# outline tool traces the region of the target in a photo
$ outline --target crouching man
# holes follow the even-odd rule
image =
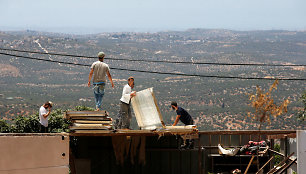
[[[178,106],[176,101],[175,103],[174,101],[172,102],[171,103],[171,108],[176,111],[177,115],[175,120],[172,126],[176,126],[179,121],[180,120],[183,124],[188,125],[193,125],[194,123],[193,119],[187,111],[181,107]],[[193,148],[193,144],[194,140],[192,139],[186,139],[186,140],[182,146],[181,144],[181,148],[183,148],[188,149]]]

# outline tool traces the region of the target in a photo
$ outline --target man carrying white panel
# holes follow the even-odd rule
[[[132,99],[135,95],[136,97],[136,91],[131,92],[134,87],[134,77],[132,77],[132,76],[128,78],[128,84],[125,85],[123,89],[122,96],[120,100],[120,110],[118,116],[117,120],[116,118],[115,128],[118,129],[130,129],[130,124],[132,117],[130,105],[131,97]]]

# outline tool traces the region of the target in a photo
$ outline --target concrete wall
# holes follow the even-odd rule
[[[298,161],[297,159],[298,167],[298,174],[300,174],[305,173],[306,169],[306,138],[306,130],[301,130],[303,131],[297,131],[297,155]]]
[[[69,136],[58,134],[23,134],[19,135],[13,134],[0,134],[0,174],[42,174],[40,173],[49,174],[65,174],[69,173]]]

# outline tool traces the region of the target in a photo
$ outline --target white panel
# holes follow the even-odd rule
[[[149,130],[153,130],[159,127],[162,127],[161,121],[159,115],[158,109],[156,105],[155,104],[153,95],[153,88],[149,88],[144,90],[143,90],[136,93],[136,96],[132,98],[131,103],[132,101],[132,106],[135,113],[136,119],[138,124],[141,129]]]

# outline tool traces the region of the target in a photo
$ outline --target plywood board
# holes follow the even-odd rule
[[[75,129],[111,129],[112,127],[111,125],[107,126],[100,124],[84,124],[74,123],[72,127],[71,125],[70,129],[74,130]]]
[[[74,123],[78,123],[89,124],[112,124],[112,121],[103,121],[89,120],[74,120]]]
[[[103,110],[104,111],[69,111],[65,112],[64,116],[66,117],[64,118],[70,119],[72,117],[96,117],[94,116],[99,117],[105,117],[109,115],[109,113],[108,112]]]

